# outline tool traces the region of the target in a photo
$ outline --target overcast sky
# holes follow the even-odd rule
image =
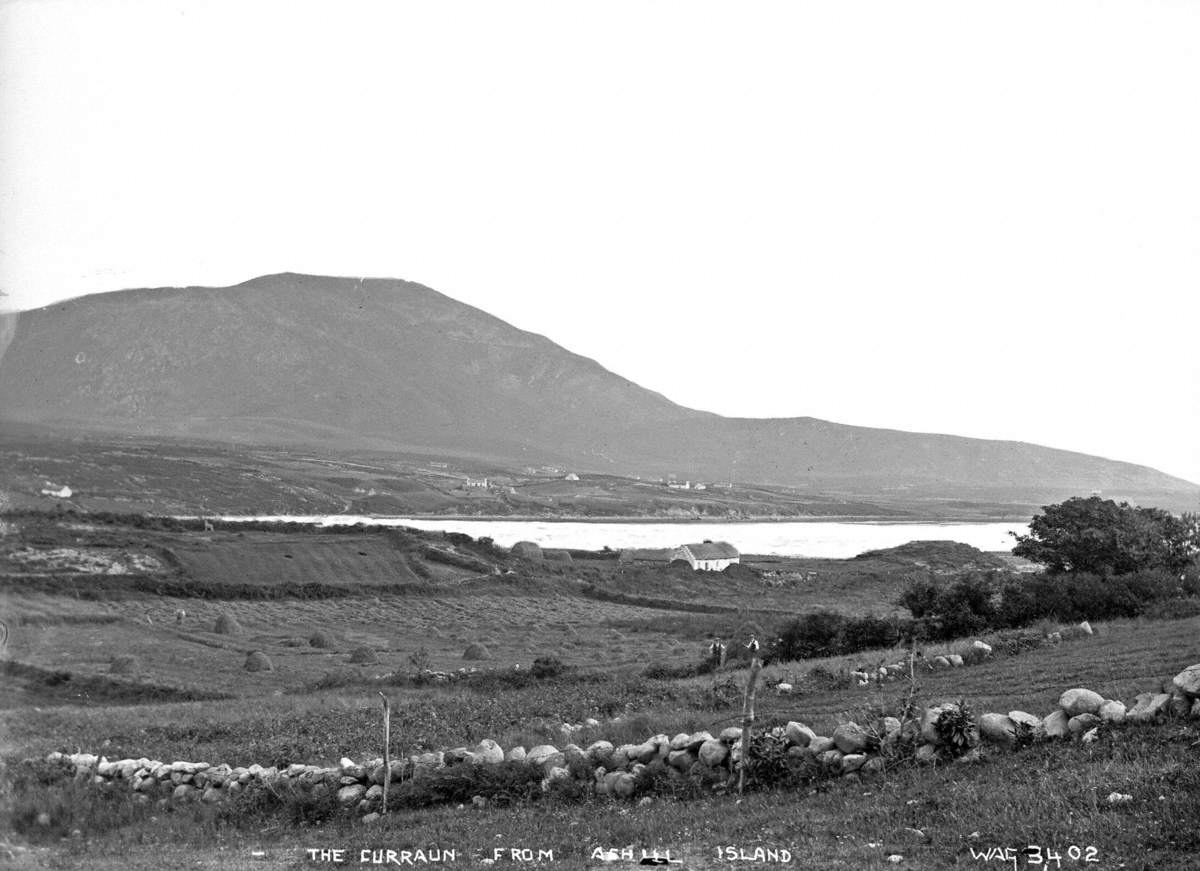
[[[413,279],[542,335],[682,404],[734,416],[814,416],[846,423],[1029,441],[1147,464],[1200,483],[1200,2],[646,2],[133,2],[41,0],[0,6],[0,285],[17,311],[80,294],[138,286],[225,285],[279,270]]]

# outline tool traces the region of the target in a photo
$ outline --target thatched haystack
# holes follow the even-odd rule
[[[511,552],[514,557],[540,563],[544,557],[542,549],[539,545],[534,542],[528,541],[520,541],[513,545]]]
[[[375,650],[369,647],[361,646],[354,649],[350,655],[349,661],[354,664],[373,664],[378,663],[378,656]]]
[[[243,631],[237,620],[231,615],[227,613],[221,613],[216,620],[213,630],[215,634],[234,636],[241,635]]]
[[[310,636],[309,643],[311,647],[322,649],[330,649],[336,647],[336,639],[330,634],[323,630],[318,630]]]
[[[467,647],[463,655],[464,660],[486,660],[492,657],[487,647],[480,643],[470,643]]]
[[[263,651],[256,650],[249,653],[244,664],[243,668],[248,671],[252,672],[269,671],[274,671],[273,665],[267,655]]]

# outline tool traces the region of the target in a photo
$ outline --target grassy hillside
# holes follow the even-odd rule
[[[660,794],[640,805],[547,797],[479,809],[438,808],[397,814],[368,828],[340,815],[302,820],[281,804],[231,811],[197,804],[171,811],[49,779],[22,759],[57,750],[248,764],[325,763],[380,754],[380,691],[393,702],[393,753],[468,745],[488,736],[508,746],[566,742],[561,726],[596,719],[569,740],[641,741],[647,734],[719,729],[740,722],[744,670],[680,679],[655,678],[648,666],[696,663],[712,630],[737,640],[750,628],[827,602],[853,614],[892,608],[889,595],[907,574],[990,566],[994,557],[950,543],[907,545],[849,560],[763,561],[774,577],[747,567],[717,576],[635,569],[580,553],[571,565],[535,567],[459,537],[409,532],[148,528],[76,518],[9,516],[9,533],[0,539],[0,596],[9,630],[6,666],[0,672],[0,812],[15,836],[0,847],[17,867],[156,868],[183,862],[191,867],[305,868],[303,848],[311,845],[457,848],[473,868],[498,844],[555,850],[555,868],[597,867],[589,858],[595,846],[669,849],[690,868],[728,868],[717,847],[785,849],[816,868],[894,868],[887,855],[904,855],[903,868],[980,868],[970,849],[982,846],[1094,847],[1103,867],[1187,868],[1199,848],[1191,823],[1200,811],[1196,722],[1106,730],[1101,742],[988,754],[979,765],[916,770],[902,765],[872,783],[837,780],[801,793],[751,793],[742,800],[708,794]],[[1051,628],[985,637],[997,648],[991,659],[960,669],[916,669],[915,680],[858,686],[848,672],[902,659],[908,651],[891,650],[768,666],[761,676],[757,721],[763,728],[797,718],[826,735],[847,718],[865,722],[906,705],[963,698],[976,710],[1048,712],[1066,687],[1083,686],[1128,701],[1200,659],[1200,618],[1182,611],[1172,619],[1115,621],[1057,644],[1032,643]],[[420,685],[411,678],[420,667],[479,670],[445,685]],[[562,661],[563,672],[543,679],[520,673],[546,655]],[[248,673],[242,666],[251,650],[265,651],[276,670]],[[491,658],[463,659],[470,643],[483,643]],[[965,647],[955,642],[925,648],[926,658]],[[1127,806],[1105,802],[1112,790],[1135,796]],[[486,573],[467,570],[446,559],[487,563]],[[215,631],[222,615],[237,622],[235,635]],[[354,663],[350,654],[365,646],[376,662]],[[335,594],[304,598],[305,583]],[[780,680],[794,685],[790,696],[770,690]],[[152,583],[169,583],[174,595],[155,594]],[[133,657],[131,668],[113,670],[121,656]]]

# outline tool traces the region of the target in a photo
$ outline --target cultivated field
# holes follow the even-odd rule
[[[871,784],[838,780],[804,792],[756,792],[747,796],[657,795],[647,806],[550,796],[511,807],[442,807],[391,815],[367,830],[348,815],[301,821],[275,811],[230,813],[199,804],[175,811],[96,797],[83,787],[28,784],[20,760],[57,750],[242,764],[327,763],[380,756],[380,691],[394,704],[392,752],[398,755],[495,739],[501,746],[640,741],[650,734],[718,730],[740,722],[746,672],[736,668],[697,677],[651,677],[696,662],[713,632],[737,644],[751,631],[769,632],[785,617],[833,604],[853,613],[892,613],[902,580],[915,572],[951,570],[950,552],[933,548],[840,561],[763,562],[772,578],[748,570],[713,576],[624,568],[612,560],[579,558],[570,564],[527,565],[479,545],[440,535],[145,529],[63,520],[17,518],[0,554],[0,589],[9,636],[0,688],[0,755],[17,781],[6,809],[20,838],[9,845],[15,867],[309,867],[303,846],[456,848],[473,868],[497,845],[555,850],[554,868],[612,867],[588,858],[597,846],[670,850],[690,868],[764,867],[719,856],[721,845],[791,851],[791,867],[894,868],[887,855],[904,855],[900,868],[991,867],[970,853],[974,846],[1095,847],[1101,868],[1189,868],[1200,846],[1193,821],[1200,815],[1199,733],[1194,722],[1109,730],[1097,744],[1029,748],[931,772],[901,766]],[[848,673],[903,659],[910,651],[886,650],[769,666],[762,673],[757,715],[763,727],[799,718],[824,735],[849,718],[863,723],[917,702],[964,699],[976,710],[1049,712],[1064,689],[1082,685],[1127,702],[1200,659],[1200,616],[1098,623],[1095,634],[1021,650],[994,636],[995,656],[962,669],[915,669],[913,679],[857,686]],[[421,686],[411,678],[421,668],[479,671],[447,685]],[[565,668],[557,677],[509,681],[540,657],[555,657]],[[242,667],[251,651],[265,652],[275,670],[251,672]],[[965,648],[957,642],[924,649],[927,658]],[[1135,796],[1130,805],[1107,805],[1111,790]],[[463,658],[472,643],[487,647],[487,659]],[[991,557],[965,554],[977,569],[992,567]],[[351,662],[358,648],[370,649],[375,662]],[[216,632],[219,618],[232,618],[235,634]],[[794,685],[788,696],[770,689],[781,680]],[[562,726],[597,721],[566,737]]]

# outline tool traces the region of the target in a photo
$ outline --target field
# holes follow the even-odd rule
[[[710,577],[674,570],[633,569],[582,553],[570,564],[526,564],[481,544],[438,534],[160,528],[15,514],[0,551],[0,589],[9,636],[0,683],[0,755],[16,785],[11,812],[17,838],[2,837],[14,867],[314,867],[303,847],[459,849],[459,864],[475,868],[498,845],[555,851],[542,868],[618,867],[589,858],[596,847],[670,850],[688,869],[772,865],[717,854],[720,846],[790,851],[792,867],[895,868],[886,856],[903,855],[900,868],[1012,867],[972,856],[973,847],[1042,845],[1066,855],[1069,846],[1095,847],[1099,868],[1187,868],[1199,849],[1194,821],[1200,813],[1200,735],[1194,721],[1112,730],[1096,745],[1039,746],[931,771],[900,767],[870,784],[836,780],[806,792],[754,792],[742,799],[708,794],[656,796],[647,805],[551,796],[510,807],[439,807],[388,816],[369,829],[343,815],[300,823],[276,811],[231,816],[206,805],[165,813],[159,808],[99,799],[83,787],[30,785],[22,760],[56,750],[247,764],[335,763],[380,755],[380,691],[394,703],[392,753],[461,746],[491,737],[504,746],[566,742],[561,726],[596,719],[568,740],[640,741],[649,734],[718,729],[740,722],[744,669],[690,677],[649,677],[648,665],[674,670],[696,663],[713,632],[736,644],[750,631],[770,632],[784,617],[831,605],[852,613],[893,613],[900,584],[914,573],[1001,566],[999,558],[936,545],[871,554],[856,560],[749,560],[755,567]],[[769,665],[762,674],[757,717],[764,727],[798,718],[824,735],[849,718],[863,723],[900,709],[911,695],[922,703],[962,698],[978,711],[1047,713],[1067,687],[1084,686],[1127,701],[1200,659],[1200,616],[1097,623],[1095,634],[1021,650],[994,636],[995,656],[960,670],[915,669],[913,680],[857,686],[847,673],[905,658],[906,650],[879,650],[833,659]],[[563,673],[543,679],[516,679],[539,656],[560,660]],[[447,685],[424,686],[412,681],[419,667],[468,673]],[[266,652],[275,670],[250,673],[242,667],[250,651]],[[1129,805],[1111,806],[1103,799],[1111,790],[1135,796]],[[926,657],[965,649],[962,641],[924,649]],[[222,615],[237,622],[236,635],[215,631]],[[377,661],[351,663],[356,648],[370,648]],[[487,659],[464,659],[471,643],[487,647]],[[793,695],[770,690],[780,680],[793,684]],[[133,667],[113,671],[121,656],[134,656]],[[31,822],[44,809],[48,828]],[[493,867],[520,867],[509,856]]]

